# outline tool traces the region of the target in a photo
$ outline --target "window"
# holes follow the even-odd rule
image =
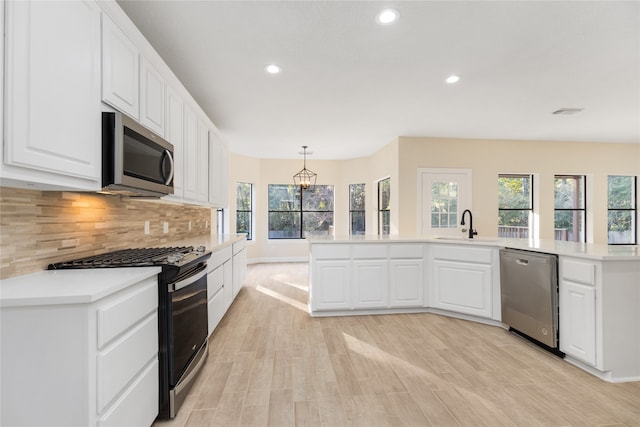
[[[531,175],[499,175],[498,182],[498,213],[499,217],[498,226],[498,236],[508,238],[527,238],[532,236],[531,227],[531,219],[533,211],[533,203],[532,199],[533,189],[533,179]]]
[[[431,184],[431,229],[442,229],[451,228],[456,229],[458,225],[457,213],[458,209],[458,183],[446,181],[433,181]]]
[[[253,184],[249,183],[238,182],[236,186],[236,233],[246,233],[247,237],[247,240],[252,240],[253,210]]]
[[[636,226],[637,210],[637,177],[633,176],[608,176],[608,244],[637,244],[637,230]]]
[[[365,235],[365,218],[366,214],[365,209],[365,183],[361,184],[349,184],[349,190],[350,222],[350,235]]]
[[[386,235],[390,234],[390,178],[386,178],[378,182],[378,235]]]
[[[216,231],[218,235],[226,234],[225,233],[224,212],[224,209],[217,209],[216,212]]]
[[[555,209],[554,218],[555,240],[562,240],[578,242],[586,242],[586,223],[585,176],[567,175],[555,176],[554,182],[555,192]]]
[[[269,214],[268,219],[269,239],[303,239],[308,232],[317,235],[328,235],[330,230],[333,226],[334,210],[334,189],[332,185],[315,185],[313,190],[300,190],[300,187],[293,185],[269,184],[268,189]]]

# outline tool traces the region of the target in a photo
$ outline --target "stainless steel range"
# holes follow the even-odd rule
[[[161,266],[162,272],[158,275],[159,297],[158,320],[159,340],[159,361],[160,369],[159,412],[161,418],[172,418],[176,415],[197,375],[205,362],[208,353],[207,340],[208,315],[207,310],[207,261],[212,255],[203,246],[196,248],[188,247],[168,247],[133,249],[122,250],[49,265],[49,269],[76,269]]]

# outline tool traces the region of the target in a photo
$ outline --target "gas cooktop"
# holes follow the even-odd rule
[[[95,268],[128,267],[167,266],[172,265],[179,266],[210,257],[210,251],[206,251],[204,245],[197,248],[190,246],[181,246],[179,247],[164,247],[129,249],[121,250],[82,258],[74,260],[55,263],[48,266],[48,270],[65,269],[84,269]]]

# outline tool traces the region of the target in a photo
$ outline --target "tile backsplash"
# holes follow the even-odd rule
[[[170,245],[174,241],[211,233],[211,208],[184,205],[155,200],[144,200],[89,193],[48,192],[1,187],[0,192],[0,278],[6,278],[46,269],[48,264],[120,249]]]

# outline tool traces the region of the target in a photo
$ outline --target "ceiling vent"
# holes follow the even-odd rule
[[[555,111],[551,114],[558,115],[570,115],[578,113],[584,110],[582,109],[584,108],[562,108],[560,109]]]

